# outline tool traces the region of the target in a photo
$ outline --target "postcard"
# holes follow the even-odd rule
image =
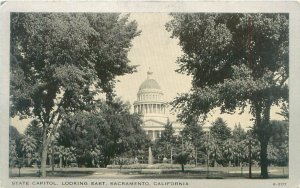
[[[119,1],[53,1],[29,2],[2,1],[1,6],[1,90],[1,176],[0,183],[1,187],[180,187],[241,187],[300,188],[299,135],[299,84],[300,4],[295,1],[213,1]]]

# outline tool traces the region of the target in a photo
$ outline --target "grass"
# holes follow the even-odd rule
[[[59,169],[60,168],[55,168],[55,171],[52,173],[50,168],[47,169],[49,178],[64,178],[68,177],[79,178],[98,178],[107,179],[111,178],[116,179],[116,178],[135,179],[147,179],[151,178],[158,179],[249,179],[249,174],[248,167],[209,167],[209,174],[206,167],[197,167],[189,166],[189,168],[184,168],[186,169],[183,174],[179,168],[166,168],[162,169],[154,168],[143,169],[139,168],[122,168],[121,170],[118,168],[80,168],[76,167]],[[288,178],[288,167],[269,167],[269,174],[270,178]],[[38,177],[37,173],[39,169],[35,168],[21,168],[20,173],[22,178]],[[252,179],[260,179],[260,168],[256,167],[252,167]],[[19,169],[13,167],[10,171],[10,177],[15,178],[19,178]]]
[[[130,165],[122,165],[121,168],[124,169],[181,169],[181,165],[179,164],[155,164],[151,165],[145,164],[134,164]],[[110,169],[120,169],[120,165],[108,165],[107,168]],[[193,168],[196,166],[192,165],[185,165],[185,168]]]

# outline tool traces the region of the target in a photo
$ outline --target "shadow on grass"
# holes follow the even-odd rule
[[[53,173],[50,171],[48,171],[47,174],[48,177],[83,177],[90,176],[95,172],[93,171],[54,171]]]
[[[47,171],[47,177],[51,178],[60,177],[86,177],[90,176],[95,172],[93,171],[57,171],[51,172],[53,171]],[[31,173],[26,172],[28,173],[20,173],[20,175],[15,173],[14,174],[10,174],[10,178],[25,178],[29,177],[36,178],[40,177],[37,173],[29,172]]]
[[[10,174],[9,177],[12,178],[17,178],[32,177],[38,177],[37,173],[29,173],[23,174],[21,173],[19,177],[19,174]]]
[[[206,170],[202,170],[188,169],[183,172],[181,170],[159,169],[123,169],[119,170],[105,169],[81,169],[79,168],[77,169],[54,170],[53,174],[51,170],[47,170],[47,177],[52,178],[86,178],[105,179],[109,178],[128,179],[249,179],[248,173],[230,173],[222,171],[217,170],[213,171],[209,171],[208,175]],[[39,177],[35,170],[36,169],[28,169],[25,171],[21,172],[21,177],[15,170],[14,173],[10,173],[10,178],[37,178]],[[278,174],[269,174],[270,177],[267,179],[284,179],[288,178],[288,175]],[[264,179],[260,177],[260,173],[253,173],[251,179],[257,180],[260,179]]]

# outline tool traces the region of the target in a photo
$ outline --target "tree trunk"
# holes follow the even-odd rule
[[[47,151],[48,147],[46,143],[46,141],[43,142],[43,147],[41,161],[41,167],[42,177],[46,177],[46,167],[47,155]]]
[[[65,167],[69,166],[68,165],[67,157],[64,157],[65,163]]]
[[[54,174],[54,164],[55,166],[54,161],[54,147],[52,142],[51,147],[51,164],[52,170],[52,174]]]
[[[106,169],[107,165],[109,165],[110,159],[109,155],[108,157],[107,155],[104,159],[104,166]]]
[[[31,160],[30,159],[30,154],[29,152],[27,159],[27,165],[29,168]]]
[[[54,169],[52,161],[52,155],[48,155],[49,163],[50,167],[51,165],[51,171],[53,175],[54,173]]]
[[[42,149],[41,164],[41,169],[42,177],[45,178],[47,176],[46,171],[46,167],[48,147],[47,134],[47,126],[44,126],[43,129],[44,129],[43,132],[43,144]]]
[[[260,157],[261,161],[260,159],[261,165],[261,177],[264,178],[268,178],[268,166],[267,151],[268,141],[264,140],[263,139],[260,143],[261,147]]]
[[[257,105],[255,109],[256,113],[256,126],[257,131],[258,139],[260,143],[260,157],[261,173],[261,177],[264,178],[268,178],[268,165],[267,152],[267,148],[270,136],[269,133],[268,126],[269,128],[270,118],[270,114],[271,104],[272,104],[269,100],[264,109],[258,106]],[[261,111],[263,115],[261,117]]]
[[[183,173],[184,171],[184,164],[181,164],[181,167]]]
[[[197,147],[195,147],[195,166],[197,166],[197,156],[198,158],[197,153]]]
[[[59,159],[59,168],[62,169],[63,164],[62,160],[62,156],[60,154]]]
[[[173,164],[173,149],[171,145],[171,150],[170,163]]]

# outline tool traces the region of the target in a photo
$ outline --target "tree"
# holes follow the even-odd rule
[[[91,162],[89,159],[90,151],[95,149],[105,142],[109,140],[107,135],[110,131],[109,126],[105,124],[105,120],[99,115],[87,112],[82,112],[78,111],[72,115],[68,115],[62,122],[60,127],[58,129],[59,136],[58,139],[58,145],[67,148],[72,147],[76,148],[75,151],[77,162],[80,166],[86,165],[90,166]],[[62,153],[63,149],[61,147],[59,150],[61,155],[60,159],[61,161],[63,156]]]
[[[251,144],[251,151],[252,157],[251,155],[252,160],[257,161],[259,164],[260,160],[260,156],[261,158],[260,152],[261,154],[261,148],[257,133],[256,135],[253,128],[246,132],[246,139],[242,141],[244,143],[241,145],[244,145],[246,149],[246,154],[248,158],[249,148],[249,144]]]
[[[134,37],[138,36],[137,25],[135,21],[129,22],[128,15],[122,16],[119,14],[100,14],[70,13],[66,14],[60,13],[11,13],[11,42],[10,47],[11,63],[11,81],[10,85],[11,103],[10,113],[13,118],[16,114],[21,118],[33,118],[38,120],[42,125],[43,134],[42,139],[43,143],[41,161],[41,166],[42,176],[46,177],[46,164],[48,148],[51,136],[56,132],[57,128],[66,115],[71,114],[78,110],[91,110],[96,102],[95,95],[101,93],[105,93],[108,99],[112,99],[114,95],[113,91],[116,76],[123,75],[135,71],[135,66],[131,66],[127,57],[128,52],[132,46],[131,42]]]
[[[184,165],[187,164],[189,156],[189,153],[184,151],[182,151],[178,154],[177,154],[175,159],[177,163],[178,162],[180,165],[181,163],[181,167],[183,173],[184,171]]]
[[[246,133],[244,129],[242,128],[240,123],[237,125],[235,125],[233,130],[232,131],[232,135],[233,139],[235,142],[239,142],[245,139],[246,139]]]
[[[213,122],[211,127],[210,128],[210,132],[213,137],[218,140],[220,144],[222,143],[231,137],[231,130],[228,126],[226,122],[221,118],[219,117]]]
[[[269,161],[272,162],[273,164],[282,165],[280,166],[288,165],[288,154],[289,142],[288,144],[289,136],[289,126],[288,122],[284,120],[285,121],[272,120],[271,123],[271,128],[270,133],[272,135],[270,138],[270,142],[269,146],[268,151],[273,154],[273,160]]]
[[[249,143],[245,138],[243,141],[242,139],[239,143],[235,143],[237,144],[233,146],[233,154],[234,162],[235,166],[239,166],[242,164],[240,163],[246,162],[247,154],[250,152],[247,150],[249,145],[247,144]]]
[[[141,127],[142,121],[138,114],[130,114],[129,105],[119,100],[115,100],[108,103],[105,102],[99,103],[99,107],[93,112],[79,112],[73,115],[68,116],[62,123],[61,127],[59,129],[59,144],[66,147],[74,147],[77,161],[80,165],[84,165],[93,166],[93,159],[95,165],[95,159],[97,158],[102,161],[101,164],[106,167],[110,163],[112,158],[122,154],[128,152],[136,156],[138,150],[142,149],[147,142],[145,133]]]
[[[21,154],[21,146],[20,142],[21,138],[21,134],[19,132],[15,127],[11,126],[9,126],[9,165],[13,167],[17,162],[17,160]]]
[[[16,140],[14,140],[10,139],[9,142],[9,166],[12,167],[16,164],[18,158],[17,151]]]
[[[219,145],[219,140],[214,137],[215,136],[209,133],[207,140],[204,144],[204,146],[206,149],[206,153],[209,159],[211,159],[212,163],[212,166],[215,166],[217,162],[217,161],[221,160],[223,156],[222,155],[222,148],[220,144]],[[210,163],[208,160],[208,165],[210,165]]]
[[[42,149],[42,141],[43,131],[41,123],[40,123],[36,120],[32,120],[29,124],[28,126],[25,130],[24,134],[27,135],[32,136],[36,141],[36,151],[40,153],[41,153]]]
[[[60,168],[65,167],[69,165],[71,164],[69,163],[76,161],[76,158],[74,152],[75,152],[75,148],[71,147],[58,146],[57,149],[56,153],[55,153],[57,158],[59,159],[59,164]]]
[[[219,107],[222,113],[232,113],[240,110],[240,114],[244,112],[246,106],[250,106],[250,112],[255,121],[254,129],[260,144],[261,177],[268,178],[268,168],[267,148],[270,135],[268,131],[270,126],[270,110],[273,105],[278,105],[283,101],[288,102],[288,87],[287,82],[289,75],[288,55],[289,39],[289,21],[288,14],[217,14],[195,13],[193,14],[172,14],[173,19],[166,25],[167,30],[172,33],[172,38],[177,38],[184,54],[176,61],[180,67],[177,71],[180,73],[184,73],[192,76],[192,87],[191,92],[179,95],[173,103],[174,107],[180,109],[179,119],[184,122],[196,117],[205,119],[206,115],[215,108]]]
[[[222,150],[223,158],[224,162],[228,162],[228,166],[231,166],[231,162],[234,160],[235,156],[235,147],[237,143],[232,139],[230,138],[226,140],[225,140],[224,144],[222,146]]]
[[[231,153],[229,153],[229,148],[231,151],[231,148],[226,147],[226,144],[228,144],[229,140],[231,137],[231,130],[223,119],[219,117],[213,122],[211,128],[210,126],[210,130],[211,138],[216,140],[214,141],[217,146],[215,147],[219,148],[214,151],[220,151],[217,153],[215,153],[215,156],[213,156],[214,161],[222,164],[226,161],[231,160],[224,157],[231,157]],[[228,155],[223,155],[226,153]]]
[[[111,101],[107,103],[107,108],[103,111],[105,119],[110,129],[109,139],[104,143],[103,147],[104,165],[108,165],[112,157],[123,154],[125,152],[129,151],[136,156],[137,155],[137,151],[145,147],[149,141],[147,138],[145,131],[141,128],[142,122],[141,117],[137,114],[130,114],[130,103],[124,103],[119,99],[114,100],[116,101]]]
[[[181,132],[182,137],[186,143],[187,141],[189,142],[193,145],[194,149],[193,148],[194,152],[195,164],[197,166],[198,153],[198,149],[202,146],[200,145],[203,144],[204,133],[201,126],[197,123],[194,123],[196,122],[185,125],[185,126]]]
[[[170,161],[172,164],[173,155],[174,149],[175,151],[176,142],[176,138],[174,135],[175,132],[173,128],[172,123],[168,120],[165,126],[164,125],[164,130],[161,135],[161,136],[155,143],[155,147],[153,148],[154,152],[157,156],[162,158],[167,157],[165,158],[170,158],[171,161]]]
[[[36,141],[33,137],[29,135],[25,135],[21,140],[22,150],[27,159],[27,165],[29,166],[31,162],[31,160],[33,156],[33,154],[36,150]]]

